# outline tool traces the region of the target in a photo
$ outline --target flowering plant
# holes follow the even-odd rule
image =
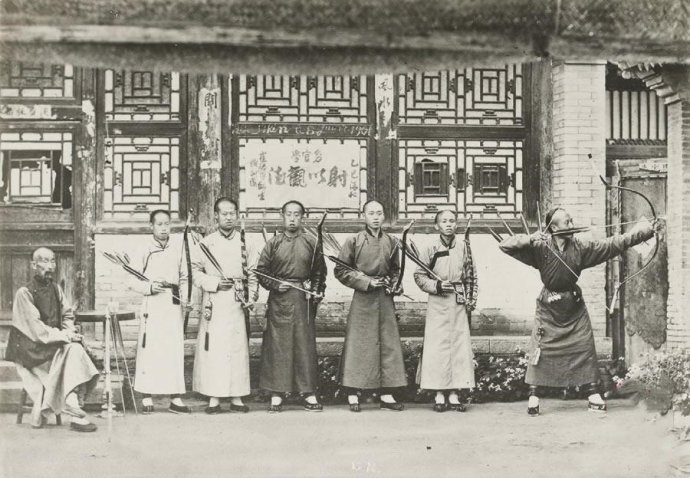
[[[617,389],[622,393],[630,393],[637,392],[645,401],[650,409],[659,410],[663,415],[672,409],[679,411],[684,416],[690,415],[690,350],[684,349],[672,349],[674,350],[656,354],[646,354],[644,360],[631,366],[624,378],[614,377]]]

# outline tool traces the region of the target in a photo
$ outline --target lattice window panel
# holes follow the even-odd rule
[[[180,74],[175,72],[169,73],[158,73],[150,71],[122,71],[106,70],[104,76],[105,106],[105,116],[107,120],[116,121],[181,121],[180,93]]]
[[[320,123],[368,123],[367,110],[367,98],[369,94],[365,76],[282,76],[273,75],[256,76],[241,75],[239,81],[239,122],[297,122]]]
[[[625,90],[606,90],[607,139],[609,143],[618,144],[650,143],[665,144],[667,128],[666,123],[667,108],[663,101],[653,91],[637,90],[633,91]]]
[[[73,147],[73,132],[50,131],[0,132],[0,170],[3,174],[0,178],[0,196],[5,203],[32,203],[61,205],[65,208],[71,207],[71,190]]]
[[[143,137],[117,136],[106,139],[105,155],[103,209],[105,219],[145,219],[154,209],[165,209],[170,211],[173,219],[179,219],[180,189],[180,137]]]
[[[51,65],[34,63],[1,61],[0,66],[0,97],[11,98],[29,98],[34,99],[67,98],[73,99],[75,95],[75,83],[74,68],[70,65]]]
[[[502,68],[466,68],[462,70],[456,70],[398,75],[397,115],[401,124],[456,125],[523,125],[523,70],[521,65],[508,65]]]
[[[479,217],[494,218],[496,210],[507,217],[518,214],[523,208],[523,141],[493,140],[399,140],[399,212],[401,217],[432,219],[437,210],[451,207],[464,214],[474,213]],[[433,171],[432,175],[420,179],[417,174]]]
[[[295,199],[303,202],[311,214],[321,213],[327,210],[330,218],[358,218],[361,207],[367,200],[367,141],[352,139],[331,139],[321,140],[299,139],[271,139],[241,138],[239,141],[240,181],[239,201],[241,210],[251,219],[280,219],[280,207],[286,200]],[[327,155],[330,147],[342,145],[348,150],[348,156],[325,158],[329,163],[325,169],[316,164],[319,160],[318,153],[308,157],[304,154],[304,145],[309,145],[311,150],[323,148]],[[249,190],[262,184],[264,190],[268,191],[291,181],[296,183],[283,193],[271,194],[272,202],[263,200]],[[271,158],[261,154],[251,154],[250,150],[257,151],[264,143],[274,150],[285,151],[275,162],[271,162]],[[339,201],[336,194],[330,188],[341,189],[340,194],[348,197],[344,202]],[[306,170],[299,176],[293,174],[295,166],[301,166]],[[349,203],[348,207],[341,207],[345,203]],[[328,204],[329,199],[334,204]]]

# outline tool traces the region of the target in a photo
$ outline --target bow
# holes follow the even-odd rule
[[[240,233],[241,255],[241,259],[243,268],[242,287],[243,301],[241,300],[245,305],[243,309],[244,315],[247,340],[250,340],[250,311],[248,306],[249,302],[249,287],[248,264],[248,257],[246,241],[245,221],[244,214],[240,219]]]
[[[627,191],[641,197],[648,205],[653,217],[655,224],[658,219],[655,208],[649,198],[641,192],[630,188],[611,184],[600,174],[596,170],[595,166],[592,159],[592,155],[588,153],[588,159],[593,170],[598,176],[605,187],[609,189],[618,189],[622,191]],[[646,270],[654,260],[658,252],[659,246],[659,239],[657,238],[653,252],[651,257],[644,266],[643,266],[636,272],[615,286],[613,295],[610,304],[607,308],[610,314],[612,312],[620,290],[624,284],[628,282]]]
[[[187,300],[185,306],[185,312],[183,328],[183,333],[185,335],[188,324],[190,313],[189,307],[192,301],[193,284],[192,279],[192,265],[189,242],[189,231],[194,210],[190,208],[188,214],[183,234],[183,242],[186,265],[187,273]]]
[[[405,226],[402,233],[401,246],[402,257],[400,263],[400,268],[398,277],[395,285],[392,292],[399,291],[403,280],[406,262],[406,255],[405,253],[408,233],[415,221],[413,218],[407,226]]]
[[[310,289],[313,291],[315,288],[315,284],[316,282],[315,277],[319,271],[316,270],[318,265],[317,258],[318,255],[322,256],[324,255],[323,248],[323,225],[327,215],[327,212],[324,213],[316,227],[316,243],[313,251],[310,268],[310,275],[311,285]]]

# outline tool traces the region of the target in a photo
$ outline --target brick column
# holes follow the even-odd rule
[[[690,286],[690,204],[688,200],[690,196],[690,100],[683,98],[668,104],[668,116],[667,121],[668,135],[667,224],[669,291],[667,310],[668,318],[668,344],[672,347],[690,347],[690,301],[687,296]]]
[[[606,161],[605,140],[606,131],[605,114],[605,63],[578,63],[563,62],[554,64],[552,72],[553,88],[553,138],[554,146],[552,168],[552,191],[551,204],[565,208],[572,215],[576,224],[583,226],[606,224],[606,191],[599,181],[597,174],[604,173]],[[606,328],[605,264],[583,272],[579,282],[588,305],[595,336],[604,336]],[[588,158],[588,153],[592,153],[597,171],[593,171]],[[595,230],[592,234],[597,238],[606,236],[601,230]]]

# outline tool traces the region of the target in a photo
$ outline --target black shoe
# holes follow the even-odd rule
[[[535,406],[537,407],[529,407],[527,408],[527,412],[529,416],[538,416],[540,413],[539,409],[539,405]]]
[[[306,401],[304,403],[304,409],[307,411],[312,411],[319,412],[323,411],[323,405],[320,403],[310,403]]]
[[[151,414],[154,412],[154,408],[153,405],[144,405],[142,408],[142,414],[149,415],[147,414]]]
[[[70,425],[70,429],[74,431],[81,432],[95,432],[98,428],[95,424],[91,423],[83,424],[79,424],[71,421]]]
[[[590,401],[588,401],[588,410],[594,412],[601,413],[605,413],[607,410],[607,404],[605,403],[601,404],[597,404],[593,403]]]
[[[191,412],[190,408],[189,407],[184,405],[180,406],[173,404],[175,403],[170,403],[168,410],[170,412],[178,414],[190,414]]]
[[[349,408],[352,413],[353,412],[357,413],[361,412],[361,407],[359,403],[353,403],[349,405]]]
[[[450,405],[449,403],[449,408],[454,411],[461,412],[466,412],[466,407],[463,403],[459,403],[455,404],[451,403]]]
[[[404,409],[404,404],[397,402],[389,403],[385,402],[381,402],[380,404],[380,408],[385,410],[398,411],[403,411]]]
[[[207,406],[205,409],[205,413],[210,415],[222,413],[220,405],[217,405],[213,407]]]
[[[444,403],[435,403],[433,409],[436,412],[442,413],[448,410],[448,406]]]
[[[270,404],[267,410],[270,413],[277,413],[282,412],[283,406],[282,408],[282,403],[277,405]]]
[[[243,413],[247,413],[250,411],[249,407],[243,404],[244,405],[236,405],[231,403],[230,406],[230,411],[233,412]]]

